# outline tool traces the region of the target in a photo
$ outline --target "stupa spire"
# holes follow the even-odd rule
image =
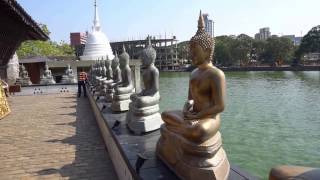
[[[100,31],[100,24],[98,12],[97,4],[96,0],[94,2],[94,19],[93,24],[94,22],[93,31]]]
[[[109,59],[113,59],[114,56],[108,39],[106,35],[101,31],[101,29],[98,12],[97,4],[97,0],[94,0],[94,18],[93,23],[92,32],[88,33],[84,51],[82,56],[79,58],[82,60],[94,60],[101,59],[105,60],[107,55]]]

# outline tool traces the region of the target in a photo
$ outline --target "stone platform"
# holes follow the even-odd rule
[[[92,96],[92,94],[88,93],[90,102],[103,137],[110,154],[110,156],[117,172],[119,179],[143,179],[147,180],[160,179],[167,179],[174,180],[179,178],[175,174],[171,172],[167,166],[161,161],[157,157],[155,153],[156,148],[156,144],[160,136],[160,131],[158,130],[142,135],[144,136],[135,135],[127,129],[126,120],[126,113],[112,113],[111,108],[111,103],[106,103],[102,97],[98,101],[96,96]],[[231,165],[229,180],[252,180],[257,179],[234,165]]]
[[[112,180],[117,178],[109,155],[106,149],[94,116],[89,103],[88,98],[77,98],[75,92],[77,87],[68,86],[69,92],[60,92],[61,86],[47,86],[45,90],[44,86],[36,88],[45,91],[41,94],[33,94],[35,87],[29,88],[22,88],[22,92],[15,96],[10,96],[8,99],[12,112],[7,116],[0,120],[0,180],[38,180],[47,179],[54,180],[69,179],[76,180],[93,179],[97,180],[108,179]]]

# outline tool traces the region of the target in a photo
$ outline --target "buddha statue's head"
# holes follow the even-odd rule
[[[111,61],[107,55],[107,57],[105,63],[106,68],[109,68],[111,64]]]
[[[69,63],[67,66],[68,69],[71,69],[71,65]]]
[[[25,71],[25,67],[22,63],[20,66],[20,67],[22,71]]]
[[[105,65],[105,61],[103,57],[102,56],[100,63],[101,68],[103,68]]]
[[[112,69],[116,69],[119,65],[119,60],[117,52],[116,51],[114,59],[112,61],[112,65],[111,63]]]
[[[146,48],[142,51],[141,55],[142,63],[143,66],[148,66],[154,63],[156,58],[156,50],[152,47],[151,43],[151,39],[149,35],[148,38],[148,42]]]
[[[124,44],[123,46],[123,50],[122,54],[121,54],[119,59],[120,65],[120,67],[121,69],[127,66],[128,64],[129,66],[129,59],[130,59],[129,55],[126,51]]]
[[[46,63],[45,68],[45,70],[48,71],[49,69],[49,67]]]
[[[201,11],[200,12],[198,23],[198,29],[195,35],[191,38],[190,43],[190,50],[192,62],[195,65],[199,65],[204,63],[205,62],[209,62],[212,60],[212,56],[214,51],[214,40],[205,30],[205,26],[203,17]]]

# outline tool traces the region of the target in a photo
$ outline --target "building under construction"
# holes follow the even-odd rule
[[[178,58],[177,41],[178,41],[174,35],[172,38],[167,39],[167,38],[163,39],[159,38],[158,40],[154,37],[151,38],[151,43],[157,53],[157,57],[155,63],[156,66],[161,70],[167,71],[165,70],[171,71],[180,70],[182,66],[181,65],[180,61]],[[143,49],[146,46],[148,39],[147,37],[146,39],[140,40],[123,41],[119,42],[112,42],[110,43],[112,48],[114,52],[121,53],[123,45],[125,46],[126,50],[129,54],[132,59],[139,59],[140,54]]]
[[[178,41],[174,35],[172,38],[160,38],[158,39],[154,37],[151,38],[151,43],[157,52],[157,56],[155,64],[160,70],[177,71],[182,70],[183,65],[183,61],[178,58],[178,54],[177,43]],[[117,52],[118,54],[122,53],[123,44],[126,48],[126,50],[129,54],[131,59],[139,59],[140,53],[145,47],[147,43],[147,38],[145,39],[135,40],[112,42],[110,44],[114,53]],[[78,58],[83,55],[83,51],[85,46],[87,33],[70,33],[70,38],[71,46],[75,47],[77,60]]]

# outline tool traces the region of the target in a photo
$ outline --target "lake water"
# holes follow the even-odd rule
[[[320,167],[320,72],[226,72],[227,90],[227,105],[221,117],[222,123],[221,131],[223,138],[223,145],[228,155],[229,161],[250,172],[250,173],[263,179],[267,179],[269,171],[272,167],[281,164],[287,164],[307,166]],[[182,108],[187,97],[189,73],[179,72],[162,72],[160,75],[160,86],[161,100],[160,105],[161,111],[173,109],[182,109]]]

